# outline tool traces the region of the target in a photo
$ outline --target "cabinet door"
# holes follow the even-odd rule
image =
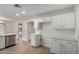
[[[5,37],[0,37],[0,49],[5,48]]]
[[[8,44],[10,45],[8,46],[13,45],[15,44],[15,35],[10,35],[12,36],[8,36],[9,40]]]
[[[62,54],[77,54],[78,52],[78,47],[77,42],[71,41],[62,41]]]
[[[67,14],[63,14],[62,17],[62,28],[71,29],[75,28],[75,18],[74,13],[65,13]]]
[[[45,22],[50,22],[52,20],[50,18],[52,17],[46,17],[44,21]]]
[[[61,28],[61,15],[55,15],[57,16],[53,16],[53,27],[56,28]]]
[[[0,35],[4,35],[4,24],[0,24]]]
[[[61,40],[56,39],[52,39],[51,46],[51,52],[53,53],[60,54],[61,52],[60,41]]]

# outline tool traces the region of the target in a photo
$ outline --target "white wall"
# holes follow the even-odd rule
[[[76,33],[75,31],[76,35],[76,39],[79,39],[79,5],[76,5],[75,7],[76,19]]]
[[[15,34],[16,33],[15,26],[15,22],[11,21],[6,21],[5,24],[5,34],[11,34],[11,33]]]
[[[31,34],[35,33],[34,27],[34,23],[32,22],[28,22],[27,25],[27,40],[31,40]]]
[[[78,38],[78,54],[79,52],[79,5],[77,5],[75,6],[76,18],[76,32],[75,30],[76,35],[75,36],[77,40]]]

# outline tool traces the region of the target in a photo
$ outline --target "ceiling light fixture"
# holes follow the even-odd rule
[[[14,4],[14,7],[18,8],[23,11],[21,13],[24,15],[27,13],[22,9],[20,4]],[[18,12],[16,15],[17,16],[19,16]]]
[[[18,12],[16,15],[17,16],[19,16]]]
[[[25,15],[27,13],[25,11],[21,11],[23,12],[21,13]]]
[[[0,23],[3,23],[3,21],[0,21]]]

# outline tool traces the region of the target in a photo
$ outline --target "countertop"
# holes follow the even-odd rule
[[[0,37],[3,37],[11,35],[16,35],[16,33],[7,33],[9,34],[0,35]]]
[[[66,37],[67,38],[63,37],[56,37],[52,36],[51,39],[55,39],[64,40],[76,41],[77,41],[79,40],[75,39],[75,37],[68,38]]]

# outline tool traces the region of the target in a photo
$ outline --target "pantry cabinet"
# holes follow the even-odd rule
[[[69,40],[57,39],[55,39],[55,38],[51,40],[51,44],[50,51],[51,53],[62,54],[77,54],[78,52],[78,42],[76,41]]]
[[[69,13],[68,13],[57,15],[51,17],[52,23],[54,28],[59,29],[74,29],[75,27],[75,13],[73,12]]]

